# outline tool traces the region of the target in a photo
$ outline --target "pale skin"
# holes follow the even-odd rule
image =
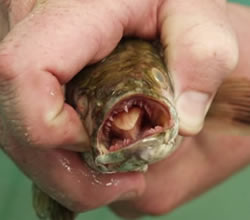
[[[250,157],[250,136],[229,136],[222,133],[216,135],[209,129],[205,127],[199,134],[195,136],[202,128],[205,115],[211,101],[219,86],[230,73],[242,74],[250,78],[250,65],[247,60],[250,52],[248,41],[250,37],[250,10],[246,7],[241,7],[229,4],[221,0],[191,0],[187,1],[177,0],[144,0],[142,5],[141,0],[38,0],[2,0],[0,22],[0,36],[2,40],[0,46],[0,145],[4,150],[27,175],[51,196],[73,211],[81,212],[120,200],[111,206],[114,211],[124,216],[126,207],[131,215],[152,214],[162,214],[166,213],[218,183],[249,163]],[[184,139],[178,151],[166,160],[151,166],[147,174],[135,173],[105,175],[93,174],[74,151],[83,151],[89,147],[89,139],[76,113],[71,107],[64,103],[63,86],[86,65],[100,60],[112,51],[123,35],[130,35],[150,39],[161,36],[162,44],[166,46],[169,70],[173,75],[176,91],[176,105],[180,117],[182,134],[193,136]],[[107,188],[106,184],[111,182],[115,183]]]

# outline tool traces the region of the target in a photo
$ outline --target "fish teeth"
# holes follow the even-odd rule
[[[119,113],[120,113],[124,111],[124,109],[122,108],[120,108],[116,110],[118,114]]]
[[[150,106],[146,104],[145,106],[144,104],[144,107],[146,111],[150,118],[152,116],[152,112],[150,107],[148,107]]]
[[[144,107],[143,106],[143,102],[141,100],[139,103],[140,108]]]
[[[109,135],[110,131],[110,127],[106,126],[104,128],[104,133],[107,137]]]
[[[106,126],[111,127],[111,123],[112,122],[108,121],[106,122]]]
[[[111,126],[106,125],[105,127],[106,128],[104,129],[109,131],[111,128]]]
[[[154,127],[154,130],[157,131],[161,131],[162,130],[162,126],[157,125],[157,126]]]
[[[122,145],[125,146],[130,144],[131,140],[129,139],[124,139]]]
[[[129,103],[128,101],[126,105],[128,106],[129,109],[133,104],[133,101],[129,101]]]
[[[126,104],[124,107],[125,112],[128,113],[128,106]]]

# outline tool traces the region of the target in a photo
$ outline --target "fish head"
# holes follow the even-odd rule
[[[97,64],[87,67],[76,76],[68,86],[68,96],[72,106],[76,109],[85,125],[91,140],[91,150],[83,154],[84,160],[93,168],[103,173],[123,172],[134,171],[146,171],[149,164],[153,163],[164,158],[175,149],[175,141],[178,134],[178,117],[173,102],[173,91],[171,81],[164,65],[161,61],[161,57],[155,52],[151,44],[144,43],[144,41],[130,41],[129,44],[120,44],[116,50],[109,56]],[[139,53],[143,51],[143,56]]]

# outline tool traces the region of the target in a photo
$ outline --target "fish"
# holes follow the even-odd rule
[[[156,52],[158,47],[141,40],[123,40],[113,52],[112,54],[97,64],[86,68],[79,74],[68,84],[66,100],[75,108],[86,127],[88,134],[91,138],[91,151],[83,153],[83,158],[91,167],[99,172],[104,173],[124,172],[133,171],[146,171],[149,164],[165,158],[169,154],[175,149],[175,141],[178,134],[178,119],[176,110],[174,106],[173,89],[171,79],[162,61],[159,53]]]
[[[66,102],[73,106],[79,115],[86,129],[91,140],[91,148],[86,152],[82,153],[82,158],[91,168],[100,173],[133,172],[146,172],[149,165],[165,158],[172,154],[178,148],[179,126],[179,120],[175,105],[173,80],[164,61],[163,50],[159,41],[150,41],[134,38],[123,38],[112,53],[98,63],[88,66],[76,75],[66,86]],[[250,135],[250,79],[229,77],[221,86],[216,95],[206,118],[205,125],[216,129],[220,132],[233,133],[244,135]],[[58,203],[41,190],[34,183],[33,190],[33,205],[39,218],[53,220],[74,220],[75,214]]]

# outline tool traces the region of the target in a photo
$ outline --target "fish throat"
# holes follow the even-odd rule
[[[108,115],[107,119],[105,120],[101,129],[100,137],[105,146],[108,151],[113,152],[129,146],[134,143],[141,140],[146,137],[160,133],[171,127],[171,119],[169,111],[162,103],[151,98],[140,96],[136,96],[134,97],[130,97],[124,100],[117,103],[112,109]]]

